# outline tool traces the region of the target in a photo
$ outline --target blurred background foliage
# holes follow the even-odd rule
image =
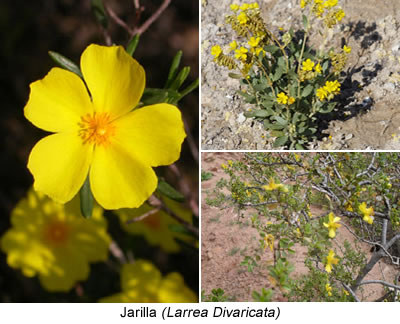
[[[0,18],[1,38],[0,57],[1,64],[0,81],[1,114],[0,123],[0,237],[10,228],[10,213],[20,199],[24,197],[33,180],[25,165],[32,146],[46,134],[28,122],[23,115],[23,109],[29,95],[29,84],[44,77],[55,64],[49,56],[47,51],[55,51],[69,58],[79,65],[81,52],[91,43],[105,44],[103,32],[92,13],[89,0],[39,0],[35,1],[13,0],[1,0],[0,5]],[[191,71],[185,86],[193,82],[198,76],[198,1],[174,0],[155,22],[142,36],[134,56],[146,70],[146,87],[164,87],[171,61],[178,50],[183,50],[183,54],[181,66],[190,66]],[[0,252],[0,302],[90,302],[111,294],[120,291],[119,273],[111,270],[110,266],[104,263],[92,264],[90,276],[87,281],[79,284],[69,293],[48,293],[41,287],[37,278],[26,278],[18,271],[11,269],[6,262],[6,255]],[[129,235],[121,229],[117,215],[106,212],[110,233],[127,255],[132,254],[135,259],[142,258],[150,260],[161,270],[163,274],[176,271],[182,274],[186,283],[193,291],[198,292],[198,251],[183,246],[180,253],[168,254],[157,247],[151,247],[143,237]],[[191,152],[187,139],[183,145],[181,159],[176,163],[182,173],[182,177],[178,178],[169,168],[158,168],[157,173],[166,178],[169,183],[179,190],[186,187],[198,202],[198,162]],[[196,90],[184,98],[179,104],[189,131],[196,146],[198,142],[198,118],[199,114],[198,91]],[[131,26],[135,26],[137,17],[132,0],[105,0],[104,2],[121,18]],[[126,46],[130,36],[119,26],[110,20],[108,30],[114,43]],[[161,5],[162,1],[146,0],[139,3],[145,8],[140,17],[139,26]]]

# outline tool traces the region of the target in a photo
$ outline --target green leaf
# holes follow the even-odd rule
[[[321,113],[329,113],[335,108],[336,104],[335,102],[332,102],[324,105],[320,108],[319,108],[318,112]]]
[[[277,46],[273,45],[266,45],[268,46],[264,46],[264,49],[265,51],[270,53],[273,54],[279,50],[281,49]]]
[[[286,120],[279,116],[273,116],[272,119],[275,119],[279,125],[285,126],[287,125],[287,121]]]
[[[102,0],[92,0],[91,3],[91,8],[94,15],[97,21],[105,28],[107,28],[108,22],[108,18],[105,11],[104,5]]]
[[[258,83],[254,85],[253,84],[253,89],[256,91],[261,91],[265,90],[268,86],[269,85],[265,82],[266,83]]]
[[[136,34],[130,41],[127,46],[126,49],[127,53],[132,56],[133,56],[134,53],[136,49],[139,42],[140,36],[140,34]]]
[[[78,66],[70,60],[64,56],[56,52],[50,51],[48,53],[51,58],[59,65],[63,68],[72,72],[83,78],[83,76]]]
[[[199,85],[199,79],[197,78],[196,80],[191,83],[188,87],[181,91],[178,99],[175,104],[176,104],[184,97],[196,89]]]
[[[327,60],[323,63],[322,68],[323,72],[326,73],[324,72],[328,69],[329,65],[329,60]]]
[[[284,135],[282,136],[277,138],[273,144],[274,147],[280,147],[285,145],[288,140],[288,135]]]
[[[88,219],[91,218],[93,209],[94,201],[90,186],[89,176],[88,175],[79,193],[80,195],[80,206],[81,212],[84,217]]]
[[[308,21],[307,16],[303,15],[302,18],[303,24],[305,29],[309,28],[308,27]]]
[[[270,109],[274,106],[275,102],[271,100],[263,100],[261,103],[262,106],[269,110]]]
[[[273,124],[268,122],[268,120],[265,120],[264,123],[264,128],[268,130],[281,130],[285,127],[279,124]]]
[[[165,181],[161,179],[159,179],[157,189],[157,191],[169,198],[176,201],[180,202],[184,202],[185,199],[183,195],[175,189]]]
[[[141,101],[145,106],[149,105],[166,102],[168,97],[168,90],[162,89],[150,88],[146,88],[141,99]]]
[[[272,81],[276,81],[280,79],[282,76],[284,72],[285,69],[286,68],[280,65],[279,64],[272,78]],[[279,63],[279,60],[278,61]]]
[[[270,135],[274,137],[280,137],[284,135],[285,133],[282,131],[280,131],[274,130],[270,132]]]
[[[301,95],[303,98],[308,96],[308,95],[312,93],[313,89],[313,86],[310,84],[306,86],[303,90]]]
[[[241,96],[243,96],[246,102],[249,103],[254,103],[255,101],[255,97],[251,95],[247,94],[249,93],[243,92],[238,90],[236,93]]]
[[[261,109],[263,110],[258,110],[254,111],[255,115],[255,117],[265,118],[266,117],[270,116],[270,113],[266,110]]]
[[[177,76],[170,86],[169,89],[176,90],[178,90],[181,86],[188,76],[190,72],[190,67],[184,67],[178,74]]]
[[[240,79],[243,77],[239,74],[233,73],[228,73],[228,76],[231,78],[236,79]]]
[[[167,81],[164,87],[165,88],[169,88],[178,72],[178,68],[180,64],[183,52],[181,51],[182,50],[178,51],[173,60],[169,71]]]
[[[298,144],[295,145],[297,151],[298,150],[304,150],[304,147],[302,145]]]

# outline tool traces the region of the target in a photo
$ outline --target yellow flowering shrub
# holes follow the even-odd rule
[[[137,107],[145,87],[145,72],[142,66],[126,52],[122,46],[101,46],[92,44],[86,48],[81,57],[81,68],[84,81],[72,72],[55,67],[41,80],[31,83],[29,99],[24,110],[25,117],[36,126],[53,134],[42,139],[32,149],[27,165],[33,175],[35,190],[45,193],[57,202],[66,203],[75,196],[89,175],[90,187],[97,202],[106,209],[131,208],[139,207],[156,189],[157,179],[152,167],[171,164],[179,158],[182,142],[186,136],[180,112],[174,105],[163,103],[142,107]]]
[[[121,284],[122,292],[101,299],[100,302],[113,303],[156,303],[160,302],[165,303],[192,303],[197,302],[197,295],[185,285],[184,281],[181,275],[176,272],[170,273],[163,277],[161,273],[151,262],[144,260],[138,260],[133,263],[123,265],[121,272]]]
[[[332,50],[327,53],[322,50],[315,49],[307,42],[313,29],[324,35],[327,31],[335,26],[344,18],[345,14],[338,0],[301,0],[299,3],[303,20],[302,40],[293,29],[279,34],[275,34],[264,21],[257,3],[247,3],[240,6],[232,4],[230,8],[232,12],[225,18],[225,23],[231,27],[236,33],[235,39],[230,43],[229,52],[224,53],[219,45],[217,52],[212,46],[211,53],[214,57],[214,62],[238,73],[229,73],[229,76],[239,80],[246,90],[237,93],[244,98],[245,102],[256,105],[255,109],[248,110],[243,114],[249,118],[254,118],[263,122],[264,127],[275,139],[274,146],[292,149],[303,149],[317,136],[321,114],[331,113],[335,108],[337,103],[336,96],[341,93],[340,73],[345,69],[348,56],[351,52],[351,48],[346,45],[337,52]]]
[[[25,276],[30,277],[38,276],[43,287],[50,291],[70,291],[77,282],[86,280],[89,275],[89,263],[103,261],[108,258],[108,248],[111,240],[107,232],[107,226],[100,207],[95,207],[92,219],[86,219],[81,216],[78,197],[65,205],[58,204],[44,195],[31,189],[28,193],[26,198],[20,201],[14,209],[11,216],[12,227],[1,237],[0,245],[3,252],[7,253],[7,262],[10,267],[20,269]]]

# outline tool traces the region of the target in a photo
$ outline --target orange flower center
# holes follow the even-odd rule
[[[105,113],[96,113],[96,112],[92,115],[88,114],[81,117],[81,122],[78,124],[80,128],[79,134],[82,139],[84,144],[88,143],[100,145],[106,145],[109,141],[111,137],[115,134],[115,126],[112,122],[109,114]]]
[[[62,244],[66,242],[69,236],[70,229],[68,225],[64,222],[60,221],[53,221],[45,227],[44,234],[44,236],[45,240],[51,244],[58,245]]]

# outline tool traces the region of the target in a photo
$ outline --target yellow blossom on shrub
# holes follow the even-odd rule
[[[289,97],[288,102],[289,105],[293,104],[295,102],[295,98],[293,97]]]
[[[170,273],[163,277],[161,273],[151,262],[144,260],[138,260],[134,263],[128,264],[123,264],[121,272],[121,284],[122,292],[101,299],[100,302],[129,303],[192,303],[197,302],[197,296],[190,288],[185,285],[183,277],[177,272]]]
[[[328,296],[332,296],[332,288],[328,282],[325,286],[325,288],[328,294]]]
[[[102,210],[99,206],[94,207],[92,218],[87,220],[81,216],[78,196],[66,205],[56,203],[44,195],[31,189],[25,198],[20,201],[12,212],[11,217],[12,228],[3,235],[0,242],[1,249],[7,254],[7,262],[10,267],[21,270],[24,275],[30,277],[39,276],[40,282],[44,288],[50,291],[69,291],[77,282],[86,280],[89,275],[89,262],[106,261],[108,254],[108,247],[111,241],[106,231],[106,223],[102,215]]]
[[[241,60],[244,61],[247,59],[247,54],[245,54],[249,51],[244,47],[240,47],[239,49],[235,50],[235,56],[236,58]]]
[[[316,94],[320,100],[321,101],[322,101],[327,97],[328,93],[324,88],[325,87],[322,87],[317,89]]]
[[[315,67],[315,71],[320,74],[322,73],[322,68],[319,62]]]
[[[363,214],[363,220],[372,225],[374,218],[372,215],[374,215],[374,212],[373,207],[367,208],[366,204],[364,201],[359,207],[360,212]]]
[[[257,47],[260,41],[260,37],[258,37],[256,38],[252,36],[248,42],[248,44],[252,47]]]
[[[239,9],[239,5],[235,4],[231,4],[230,7],[231,10],[233,11],[237,11]]]
[[[171,225],[178,225],[179,223],[168,214],[160,210],[146,217],[142,220],[134,222],[128,222],[155,209],[146,203],[136,209],[121,209],[115,212],[119,217],[122,228],[130,234],[143,235],[150,245],[159,246],[166,252],[180,252],[180,245],[174,239],[179,239],[186,242],[196,244],[191,237],[187,235],[173,231],[168,227]],[[165,197],[162,198],[167,207],[173,212],[189,223],[192,223],[192,214],[190,210],[186,209],[179,203]]]
[[[337,20],[338,21],[340,22],[345,16],[345,12],[341,9],[339,9],[335,14],[335,16]]]
[[[288,192],[288,187],[282,184],[276,184],[273,178],[270,178],[270,181],[268,185],[266,185],[262,186],[263,189],[267,191],[270,191],[278,189],[284,192]]]
[[[339,217],[335,217],[335,216],[332,211],[330,214],[329,212],[329,222],[327,223],[323,223],[324,226],[328,228],[329,232],[329,236],[330,238],[334,238],[336,235],[336,229],[342,226],[341,225],[337,223],[341,220],[340,219]]]
[[[237,42],[235,40],[233,41],[228,45],[230,45],[229,50],[229,51],[236,50],[238,45],[237,46]]]
[[[326,264],[325,269],[329,274],[332,270],[332,265],[336,265],[339,261],[339,259],[334,257],[335,255],[334,251],[332,250],[330,250],[328,256],[326,258]]]
[[[222,50],[220,46],[218,45],[214,45],[211,49],[211,54],[217,58],[218,57],[219,57],[222,52]]]
[[[345,51],[343,52],[350,53],[351,53],[352,48],[349,46],[344,45],[343,50]]]
[[[273,253],[274,247],[274,236],[272,234],[268,234],[264,236],[264,251],[268,246]]]
[[[35,190],[45,193],[57,202],[66,203],[75,196],[89,175],[91,189],[96,200],[100,205],[107,209],[132,208],[140,206],[157,188],[157,177],[152,167],[171,164],[179,158],[182,142],[186,136],[180,112],[175,106],[165,103],[137,108],[145,87],[145,72],[141,65],[126,52],[122,46],[101,46],[92,44],[85,49],[81,57],[81,68],[84,80],[72,72],[55,67],[41,80],[31,83],[29,99],[24,109],[25,117],[36,126],[46,131],[55,133],[42,139],[34,146],[29,157],[28,167],[33,175]]]
[[[331,8],[337,5],[338,1],[339,0],[326,0],[323,5],[324,7]]]
[[[242,25],[245,25],[247,23],[248,19],[247,15],[243,12],[241,12],[237,17],[238,22]]]
[[[277,97],[277,102],[283,104],[287,104],[289,97],[283,92],[282,92],[278,94]]]
[[[245,11],[249,9],[250,5],[245,3],[246,4],[242,4],[240,7],[241,10]]]
[[[302,62],[302,69],[305,71],[312,71],[313,67],[314,67],[315,63],[310,60],[312,59],[307,59],[307,60]]]

